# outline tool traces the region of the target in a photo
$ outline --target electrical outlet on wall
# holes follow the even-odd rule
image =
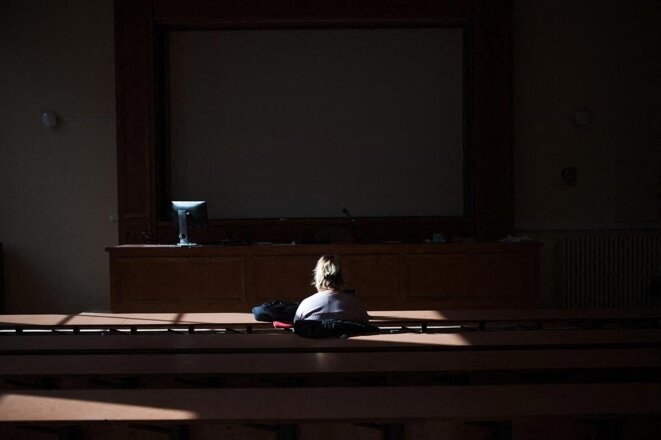
[[[577,167],[573,166],[569,166],[562,169],[561,173],[561,177],[564,185],[567,186],[573,187],[577,186]]]

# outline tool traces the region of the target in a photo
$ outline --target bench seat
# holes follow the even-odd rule
[[[370,311],[371,323],[378,326],[425,325],[476,325],[482,327],[495,323],[526,324],[533,324],[539,327],[553,323],[575,324],[580,323],[596,324],[650,321],[660,327],[661,309],[504,309],[497,310],[396,310]],[[0,315],[0,329],[130,329],[134,330],[159,328],[186,329],[231,328],[239,329],[270,328],[271,323],[255,321],[252,313],[82,313],[72,314]]]
[[[661,384],[599,384],[507,385],[458,387],[452,386],[426,387],[366,387],[205,389],[41,390],[2,392],[0,396],[0,422],[90,422],[125,421],[134,422],[271,421],[376,420],[502,418],[543,415],[592,415],[657,413],[661,411]]]
[[[661,348],[604,348],[577,349],[555,348],[557,349],[451,351],[435,352],[431,351],[402,353],[396,352],[367,352],[269,353],[174,354],[151,353],[117,354],[49,354],[36,356],[27,354],[17,355],[2,355],[0,365],[0,377],[35,376],[130,375],[183,375],[272,374],[303,374],[362,373],[366,374],[450,372],[537,371],[584,369],[661,369]]]
[[[661,346],[661,329],[598,329],[594,330],[541,330],[517,331],[441,333],[403,333],[356,336],[348,339],[306,339],[291,333],[267,334],[213,334],[95,335],[26,335],[18,337],[0,337],[0,354],[43,353],[74,352],[79,354],[108,352],[115,353],[155,353],[185,353],[189,352],[208,353],[237,352],[241,353],[258,352],[387,351],[473,350],[483,347],[506,349],[512,347],[522,348],[527,347],[547,348],[572,346],[576,347],[599,346],[603,348],[623,346]]]

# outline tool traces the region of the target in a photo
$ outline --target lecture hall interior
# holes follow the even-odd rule
[[[661,79],[661,3],[657,0],[2,0],[0,12],[0,439],[253,439],[644,440],[661,438]],[[313,293],[312,268],[323,254],[340,255],[348,287],[369,309],[371,331],[312,339],[283,324],[255,320],[252,307],[275,301],[299,301]],[[204,201],[203,209],[178,214],[172,201]],[[194,244],[178,245],[181,218],[189,219],[185,233]]]

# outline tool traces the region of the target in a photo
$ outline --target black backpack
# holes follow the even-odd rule
[[[277,321],[290,323],[294,321],[295,314],[300,302],[275,300],[273,301],[264,303],[258,306],[253,307],[252,312],[255,320],[269,322]]]

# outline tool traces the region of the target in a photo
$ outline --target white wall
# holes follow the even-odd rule
[[[618,229],[634,227],[660,228],[660,222],[617,222],[616,175],[619,160],[646,163],[661,161],[661,59],[658,55],[661,44],[661,2],[654,0],[610,1],[590,0],[514,0],[514,155],[515,227],[518,233],[545,242],[542,257],[542,296],[546,305],[552,304],[555,288],[554,245],[557,238],[586,229]],[[576,187],[563,186],[561,169],[568,166],[576,166],[578,174]],[[588,108],[594,117],[588,126],[577,126],[572,118],[580,108]],[[661,181],[656,191],[657,207],[642,207],[641,212],[661,214]],[[642,197],[638,194],[630,195],[654,204],[654,195]]]
[[[73,312],[105,308],[108,304],[107,256],[103,249],[117,242],[116,225],[107,219],[116,209],[113,37],[112,0],[1,0],[0,7],[0,239],[5,245],[5,292],[8,312]],[[515,216],[516,231],[547,241],[543,263],[543,293],[549,301],[553,282],[551,259],[552,241],[559,230],[621,226],[614,222],[613,167],[617,160],[661,160],[661,57],[657,56],[661,41],[661,3],[656,0],[580,0],[514,0]],[[39,113],[48,108],[65,117],[97,117],[101,120],[63,123],[55,132],[39,126]],[[594,124],[577,129],[570,117],[580,107],[592,109]],[[571,188],[561,185],[560,168],[571,165],[578,167],[578,186]]]
[[[661,2],[654,0],[636,0],[632,1],[568,0],[547,1],[517,0],[514,4],[515,164],[515,220],[517,229],[538,230],[628,227],[616,222],[614,200],[615,172],[617,161],[661,161],[661,58],[658,54],[661,41]],[[562,185],[561,168],[574,165],[578,172],[577,186],[573,187]],[[578,109],[588,108],[593,116],[592,124],[577,127],[572,118]]]
[[[108,265],[105,247],[117,243],[116,223],[109,222],[109,216],[116,211],[113,14],[112,0],[3,0],[0,4],[0,180],[0,241],[4,245],[6,311],[11,313],[38,312],[75,312],[106,309],[109,303]],[[76,118],[81,120],[62,122],[54,131],[40,126],[40,112],[51,109],[63,118]]]

